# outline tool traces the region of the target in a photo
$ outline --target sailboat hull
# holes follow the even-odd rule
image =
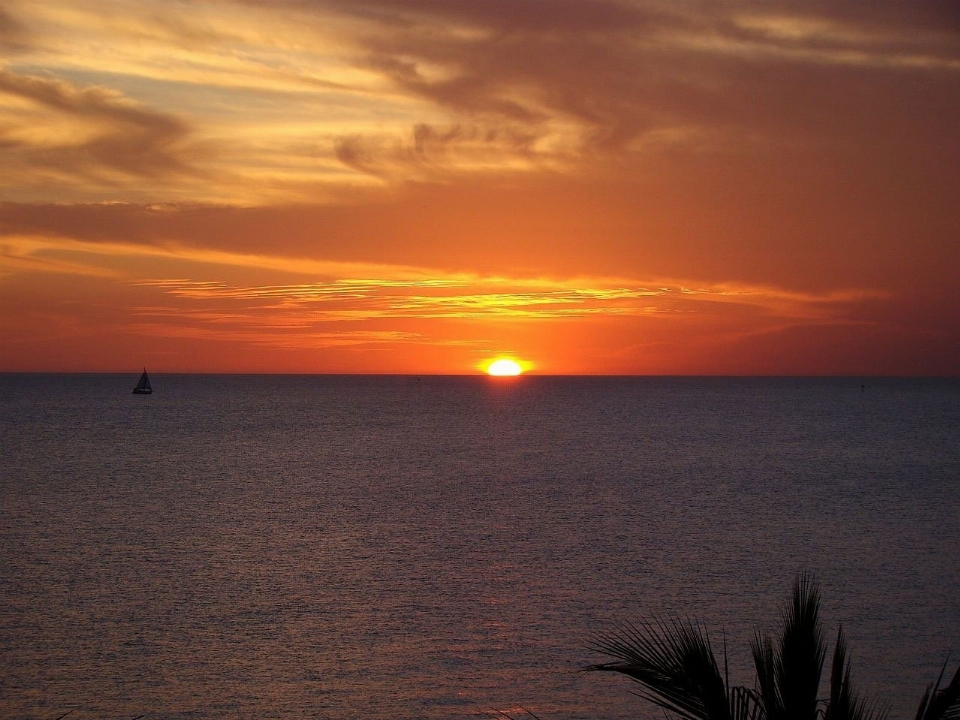
[[[152,394],[152,389],[145,368],[141,376],[139,381],[133,390],[133,394]]]

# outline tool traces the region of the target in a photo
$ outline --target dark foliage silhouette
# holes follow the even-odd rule
[[[640,685],[635,694],[685,720],[883,720],[887,714],[875,703],[866,701],[852,686],[846,644],[842,628],[838,629],[831,665],[828,697],[820,698],[819,691],[827,652],[820,616],[820,595],[818,585],[805,573],[795,581],[791,602],[783,609],[781,630],[774,636],[758,632],[751,645],[757,680],[754,687],[731,686],[726,668],[726,648],[723,652],[724,667],[722,673],[706,630],[699,622],[678,619],[649,621],[624,625],[599,637],[592,648],[614,660],[585,668],[589,671],[614,672],[625,675]],[[915,720],[960,720],[960,667],[947,687],[940,688],[946,663],[939,679],[925,690]]]

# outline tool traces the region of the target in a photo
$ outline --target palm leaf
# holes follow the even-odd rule
[[[758,682],[759,696],[769,720],[817,720],[817,698],[826,652],[819,616],[820,595],[817,585],[809,575],[801,574],[795,582],[792,600],[782,613],[783,626],[776,648],[770,636],[760,633],[756,635],[752,647]]]
[[[737,686],[730,689],[730,713],[733,720],[764,720],[766,717],[762,702],[758,694],[754,691],[741,686]]]
[[[629,676],[642,687],[635,694],[686,720],[817,720],[822,714],[822,720],[885,720],[886,712],[874,703],[868,705],[853,689],[845,639],[840,627],[832,660],[829,700],[817,701],[826,654],[826,648],[819,616],[820,596],[818,586],[809,574],[800,574],[794,585],[792,598],[782,612],[782,627],[778,637],[757,631],[751,646],[757,675],[756,690],[730,686],[726,671],[726,654],[724,646],[724,672],[722,676],[705,630],[698,622],[676,620],[628,624],[601,636],[591,647],[615,660],[590,666],[586,670],[616,672]],[[947,687],[940,689],[946,664],[936,682],[927,688],[914,720],[960,720],[960,666]],[[820,703],[825,708],[818,713]]]
[[[635,694],[687,720],[731,720],[731,702],[706,632],[699,624],[675,619],[668,622],[660,621],[637,624],[627,624],[614,631],[601,635],[592,648],[617,660],[588,667],[588,671],[618,672],[631,678],[643,687]],[[749,720],[756,717],[747,715],[737,720]]]
[[[832,665],[830,685],[830,696],[823,720],[884,720],[886,713],[875,705],[867,706],[863,699],[853,691],[850,676],[850,665],[846,658],[846,646],[842,626],[838,630]]]
[[[757,632],[751,646],[757,675],[758,696],[765,712],[766,717],[772,720],[782,720],[785,714],[777,686],[776,671],[776,656],[771,638],[765,634]]]
[[[937,682],[928,687],[922,699],[915,720],[960,720],[960,665],[949,685],[941,690],[939,686],[946,668],[946,661]]]
[[[817,698],[826,652],[819,616],[820,595],[818,587],[808,575],[801,575],[795,584],[792,605],[784,615],[784,623],[777,662],[777,681],[787,720],[816,720]]]

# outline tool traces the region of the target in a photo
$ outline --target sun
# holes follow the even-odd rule
[[[500,358],[495,360],[488,365],[486,370],[489,375],[494,376],[515,376],[520,375],[523,371],[521,364],[514,360],[507,358]]]

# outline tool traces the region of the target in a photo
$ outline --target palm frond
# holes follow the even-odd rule
[[[747,688],[741,686],[737,686],[730,689],[730,712],[732,720],[765,720],[766,716],[761,699],[756,692]]]
[[[786,720],[815,720],[817,712],[817,698],[826,652],[822,629],[819,618],[820,596],[818,586],[809,575],[801,574],[794,585],[792,602],[783,615],[783,627],[776,664],[777,684]]]
[[[812,576],[803,572],[795,581],[792,597],[781,613],[782,627],[778,636],[757,631],[751,645],[757,677],[755,690],[729,684],[725,636],[722,674],[704,628],[698,623],[676,619],[625,625],[601,636],[591,647],[615,660],[586,667],[590,671],[604,671],[625,674],[641,686],[636,695],[685,720],[886,720],[887,711],[874,702],[868,703],[853,688],[845,638],[841,626],[838,630],[832,661],[828,700],[817,700],[826,656],[826,645],[820,620],[820,591]],[[947,686],[941,689],[946,662],[936,682],[927,688],[914,720],[960,720],[960,667]]]
[[[884,720],[886,713],[875,705],[869,705],[853,691],[850,676],[850,664],[846,657],[846,644],[841,625],[838,632],[833,658],[830,685],[830,695],[823,720]]]
[[[785,713],[777,685],[776,656],[770,636],[758,631],[751,645],[757,676],[758,696],[768,720],[783,720]]]
[[[757,632],[752,647],[757,677],[759,696],[768,720],[817,720],[817,698],[826,652],[819,616],[820,595],[817,585],[809,575],[801,574],[795,582],[791,601],[782,612],[782,629],[776,645],[769,635]]]
[[[618,672],[631,678],[643,688],[635,694],[687,720],[731,720],[731,703],[728,698],[726,685],[720,671],[705,629],[696,623],[674,619],[670,621],[659,621],[623,625],[619,629],[601,635],[591,648],[617,660],[589,666],[588,671]]]
[[[939,686],[946,668],[948,660],[944,665],[936,682],[927,688],[918,709],[916,720],[960,720],[960,666],[947,687],[940,690]]]

